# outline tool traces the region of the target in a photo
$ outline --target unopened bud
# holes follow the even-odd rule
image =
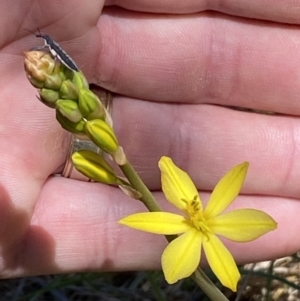
[[[33,86],[38,89],[40,89],[44,87],[44,83],[46,82],[42,81],[39,81],[32,77],[27,75],[27,77],[32,86]]]
[[[72,156],[72,160],[74,165],[77,170],[87,177],[95,181],[107,184],[121,184],[113,169],[101,156],[91,151],[85,150],[75,152]]]
[[[25,70],[28,78],[31,83],[34,87],[39,88],[59,89],[60,85],[61,85],[62,81],[59,74],[60,70],[60,63],[56,64],[55,60],[47,53],[40,51],[30,51],[25,53]]]
[[[76,123],[82,120],[82,115],[79,109],[78,105],[75,101],[71,100],[64,99],[60,99],[56,101],[56,107],[60,112],[61,114],[67,118],[72,122]]]
[[[61,84],[60,91],[60,95],[62,99],[77,100],[78,98],[78,90],[75,84],[70,80],[66,80]]]
[[[40,97],[40,99],[43,103],[52,108],[54,108],[56,107],[55,104],[58,99],[59,99],[59,95],[58,91],[50,89],[49,89],[44,88],[39,91]]]
[[[45,81],[44,86],[46,88],[55,90],[59,89],[62,83],[62,80],[59,74],[53,74],[51,75],[47,75],[47,77]]]
[[[56,110],[56,118],[57,120],[64,129],[74,134],[83,134],[84,136],[85,132],[84,131],[85,123],[82,119],[78,122],[74,123],[72,122],[67,118],[61,114],[59,110]]]
[[[104,119],[105,117],[105,111],[103,106],[101,102],[97,96],[90,90],[85,88],[86,89],[80,89],[78,102],[80,110],[84,117],[89,120],[96,119]]]
[[[74,72],[72,82],[73,80],[73,82],[79,90],[82,89],[89,88],[89,85],[85,77],[82,72]]]
[[[85,132],[88,137],[99,147],[105,152],[110,154],[114,154],[118,149],[119,147],[117,139],[112,128],[104,121],[100,119],[94,119],[96,120],[87,121],[85,127]]]
[[[50,54],[40,51],[31,51],[27,52],[24,52],[25,56],[25,68],[27,75],[28,76],[35,79],[35,80],[40,82],[44,82],[49,74],[53,71],[55,65],[55,61],[54,60],[50,55]]]

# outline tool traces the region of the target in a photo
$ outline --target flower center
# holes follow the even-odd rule
[[[203,212],[201,204],[198,195],[195,195],[192,201],[186,201],[185,200],[187,213],[190,219],[190,220],[195,228],[200,231],[207,237],[208,237],[207,233],[211,232],[208,226],[207,227],[207,222],[203,214]]]

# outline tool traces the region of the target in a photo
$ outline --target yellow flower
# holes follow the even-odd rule
[[[253,209],[241,209],[221,214],[231,204],[238,194],[244,181],[249,164],[245,162],[232,168],[219,182],[213,191],[207,205],[204,210],[197,190],[187,173],[178,168],[169,157],[162,157],[159,162],[162,178],[162,188],[167,200],[183,212],[183,216],[166,212],[150,212],[134,214],[119,220],[120,223],[133,228],[153,233],[167,235],[182,234],[168,245],[162,255],[162,267],[167,282],[171,284],[183,278],[188,277],[196,270],[199,264],[201,255],[201,247],[203,247],[208,263],[215,274],[223,285],[235,291],[240,275],[235,262],[230,252],[216,235],[220,235],[234,241],[241,242],[251,241],[276,228],[277,224],[269,215],[261,211]]]

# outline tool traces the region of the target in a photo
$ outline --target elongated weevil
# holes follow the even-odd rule
[[[73,59],[61,48],[59,44],[52,39],[49,35],[43,34],[41,33],[39,29],[38,30],[38,34],[36,34],[26,29],[24,29],[32,33],[38,38],[42,38],[44,41],[44,45],[40,47],[35,47],[34,49],[40,50],[41,49],[48,48],[48,49],[51,54],[53,58],[56,58],[69,69],[76,72],[80,70],[79,69]]]

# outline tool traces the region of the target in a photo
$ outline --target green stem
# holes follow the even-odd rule
[[[145,185],[128,160],[125,165],[119,166],[122,171],[134,189],[135,189],[142,194],[141,200],[150,212],[162,211],[153,195]],[[199,268],[193,273],[192,278],[196,283],[203,291],[212,301],[228,301],[228,300],[206,275],[201,268]],[[168,235],[166,237],[169,242],[173,240],[178,237],[175,235]]]
[[[191,277],[195,282],[209,298],[213,301],[229,301],[225,296],[214,284],[203,271],[199,266],[196,271],[193,273]]]
[[[119,166],[122,171],[134,189],[135,189],[142,194],[141,200],[150,212],[162,211],[153,195],[152,194],[135,171],[131,164],[130,164],[128,160],[125,165]]]

